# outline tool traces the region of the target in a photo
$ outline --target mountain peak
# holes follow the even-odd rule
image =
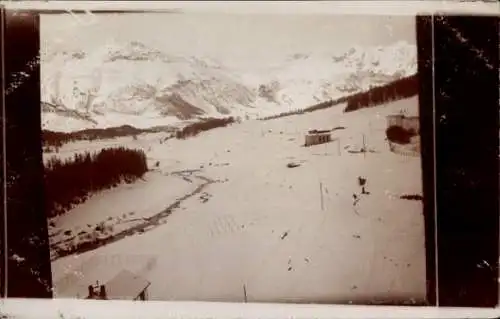
[[[361,47],[356,45],[340,54],[298,52],[282,59],[278,64],[261,64],[257,67],[233,66],[223,65],[213,58],[198,56],[175,56],[138,41],[120,43],[113,41],[91,52],[78,51],[72,52],[60,52],[42,64],[42,101],[63,105],[66,109],[75,111],[98,123],[109,123],[111,117],[117,125],[129,124],[138,127],[164,124],[201,116],[256,116],[272,114],[316,104],[320,100],[329,100],[351,93],[416,73],[416,46],[400,41],[388,46]],[[47,127],[56,130],[62,120],[50,120],[57,116],[53,112],[44,117]],[[84,129],[88,123],[81,123]]]

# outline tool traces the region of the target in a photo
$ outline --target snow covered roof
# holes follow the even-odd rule
[[[404,114],[390,114],[392,115],[387,115],[387,118],[392,119],[406,119],[415,120],[419,119],[419,117],[418,115],[408,114],[410,115]]]
[[[308,130],[307,134],[310,135],[322,135],[331,133],[331,130],[324,130],[310,129],[312,130]]]
[[[123,270],[116,275],[116,276],[106,283],[106,291],[107,299],[113,300],[120,299],[125,299],[129,300],[134,299],[150,285],[150,282],[143,278],[127,270]]]
[[[403,118],[406,116],[403,114],[391,114],[387,115],[387,118]]]

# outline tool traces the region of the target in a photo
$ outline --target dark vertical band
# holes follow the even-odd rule
[[[438,248],[438,293],[439,306],[495,307],[498,300],[499,220],[499,155],[499,76],[498,65],[499,40],[498,17],[489,16],[434,16],[434,59],[436,126],[436,180]]]
[[[423,195],[424,201],[423,206],[425,222],[426,269],[427,285],[427,303],[430,305],[436,305],[436,240],[435,217],[434,176],[434,125],[433,100],[432,81],[433,77],[432,70],[432,20],[431,16],[416,16],[417,43],[419,98],[419,109],[421,145]]]
[[[42,149],[41,142],[40,75],[39,54],[40,50],[39,15],[33,12],[7,11],[4,26],[5,30],[3,39],[6,86],[5,97],[7,177],[7,212],[8,230],[7,234],[8,246],[8,269],[7,296],[29,298],[52,298],[50,258],[48,243],[47,221],[44,210]]]
[[[0,155],[1,175],[0,173],[1,186],[0,199],[1,203],[0,214],[0,245],[1,243],[0,254],[1,261],[0,268],[0,297],[6,297],[7,269],[7,259],[6,255],[7,249],[7,242],[6,237],[7,233],[6,210],[6,172],[4,150],[5,145],[4,140],[4,118],[5,120],[4,111],[4,92],[5,80],[2,60],[4,62],[3,48],[2,41],[4,33],[4,29],[5,11],[4,7],[0,5],[0,82]]]

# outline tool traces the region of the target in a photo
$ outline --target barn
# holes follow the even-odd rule
[[[420,125],[420,121],[418,116],[407,116],[403,118],[403,128],[408,131],[413,131],[417,134],[419,134],[420,130],[419,129]]]
[[[317,131],[319,130],[310,130],[305,136],[305,144],[303,144],[307,147],[308,146],[320,144],[327,143],[331,141],[331,131],[329,130]]]
[[[406,135],[410,135],[409,143],[398,143],[397,141],[391,140],[389,136],[387,136],[390,150],[392,152],[407,156],[420,156],[420,135],[419,137],[420,129],[420,120],[418,116],[407,116],[400,114],[396,114],[387,116],[387,129],[397,127],[404,129]]]
[[[420,130],[419,131],[420,121],[418,116],[406,116],[402,114],[394,114],[392,115],[388,115],[387,118],[387,126],[388,128],[392,126],[398,126],[403,128],[408,131],[412,131],[416,133],[417,134],[419,134]]]
[[[88,286],[88,295],[86,299],[113,300],[139,300],[144,301],[148,299],[148,287],[150,286],[150,282],[143,278],[127,270],[123,270],[105,284],[101,285],[97,284]]]

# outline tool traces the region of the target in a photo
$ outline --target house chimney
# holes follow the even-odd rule
[[[100,298],[104,300],[108,298],[107,297],[105,285],[101,285],[100,288]]]
[[[93,298],[94,296],[94,287],[91,285],[89,285],[88,288],[88,296],[89,298]]]

